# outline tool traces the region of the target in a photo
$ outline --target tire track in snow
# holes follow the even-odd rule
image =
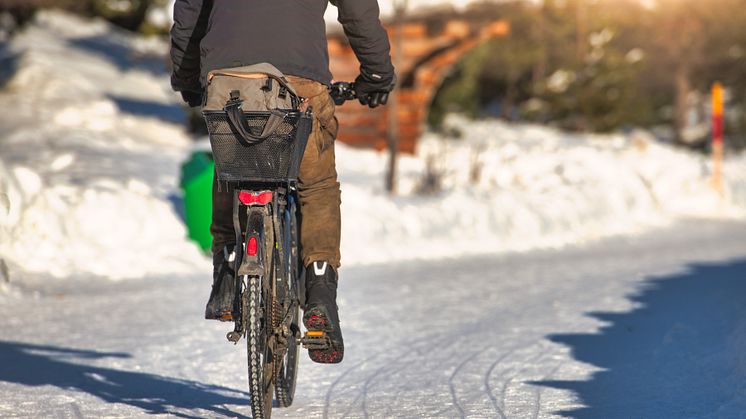
[[[504,354],[496,359],[490,366],[485,374],[484,383],[486,392],[491,401],[493,407],[501,419],[507,419],[502,407],[499,404],[497,398],[493,393],[493,389],[490,383],[490,378],[493,372],[497,365],[498,365],[508,357],[514,353],[523,346],[515,346]]]
[[[454,404],[459,413],[462,418],[465,418],[465,411],[462,405],[459,403],[454,384],[454,380],[456,376],[463,368],[467,364],[490,348],[490,345],[476,352],[464,359],[454,370],[451,374],[448,381],[450,393]]]
[[[395,356],[396,361],[382,367],[371,375],[366,381],[363,388],[363,409],[364,417],[368,419],[369,415],[367,409],[367,400],[371,383],[385,371],[389,371],[394,370],[398,372],[405,371],[399,367],[402,364],[408,364],[414,358],[419,358],[422,354],[422,349],[429,347],[434,342],[441,340],[442,336],[432,335],[413,341],[417,343],[412,343],[404,350],[398,352],[397,355],[406,354],[403,356]],[[396,392],[395,400],[388,403],[390,409],[393,405],[394,401],[398,399],[400,392]],[[453,345],[455,343],[449,343],[446,347]]]
[[[400,399],[401,392],[395,392],[394,396],[390,402],[389,402],[385,412],[383,416],[386,417],[392,417],[396,415],[392,411],[395,404]],[[417,358],[423,357],[426,353],[424,344],[422,348],[412,345],[411,347],[413,351],[409,354],[416,353]],[[423,339],[421,340],[430,343],[435,340],[432,337],[428,339]]]
[[[334,392],[334,388],[341,383],[344,378],[350,375],[354,371],[370,362],[381,354],[381,352],[377,352],[372,355],[366,358],[354,365],[349,368],[333,381],[329,388],[326,392],[326,396],[324,398],[324,409],[323,416],[325,419],[329,417],[329,410],[331,406],[332,396]],[[351,404],[350,407],[344,412],[343,417],[351,410],[352,406]],[[359,397],[359,396],[353,400],[353,404]]]
[[[519,368],[514,367],[507,370],[509,372],[516,372],[506,380],[501,387],[501,392],[500,403],[504,412],[506,409],[506,404],[507,390],[510,384],[518,376],[529,368],[526,364],[530,365],[541,359],[545,354],[544,352],[541,352],[520,363],[523,366]],[[523,348],[530,348],[536,345],[528,345]]]
[[[422,348],[426,348],[441,337],[436,335],[433,335],[412,340],[405,348],[398,351],[393,355],[395,361],[389,362],[386,357],[381,355],[387,354],[392,347],[388,347],[380,350],[349,368],[332,383],[326,393],[323,417],[330,418],[331,402],[332,396],[334,389],[342,383],[344,379],[350,376],[355,376],[354,382],[358,382],[363,381],[363,386],[360,393],[351,402],[347,404],[347,408],[342,412],[340,417],[345,418],[354,410],[357,403],[362,397],[363,401],[362,406],[364,416],[369,417],[367,410],[367,404],[365,400],[368,394],[368,390],[375,379],[383,373],[392,370],[401,371],[400,364],[410,361],[412,357],[418,357],[422,355]],[[379,361],[384,365],[369,374],[358,377],[351,373],[372,362],[375,358],[379,358]],[[394,345],[393,347],[399,347],[402,345]]]
[[[538,419],[541,408],[541,395],[545,387],[535,386],[535,404],[533,418]],[[543,376],[539,381],[545,381],[555,374],[564,364],[564,362],[559,362],[551,371]]]
[[[332,395],[334,388],[347,376],[355,370],[365,365],[382,353],[383,352],[378,352],[366,358],[347,369],[347,370],[333,381],[326,393],[325,398],[325,403],[323,413],[323,418],[328,418]]]

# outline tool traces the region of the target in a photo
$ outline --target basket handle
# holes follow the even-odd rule
[[[270,136],[274,134],[275,130],[281,125],[288,113],[277,110],[270,111],[270,115],[260,135],[254,135],[246,122],[241,108],[242,100],[239,99],[239,91],[235,90],[230,92],[230,99],[225,105],[224,110],[227,114],[229,123],[234,133],[238,134],[237,138],[240,143],[246,147],[260,143]]]

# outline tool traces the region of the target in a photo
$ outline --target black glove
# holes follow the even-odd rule
[[[180,91],[183,101],[185,102],[191,107],[197,107],[202,105],[203,98],[203,94],[200,90],[200,92],[188,90]]]
[[[380,105],[385,105],[388,100],[389,94],[394,88],[396,83],[396,79],[395,75],[388,79],[376,80],[376,75],[371,76],[361,72],[354,82],[355,93],[360,103],[369,107],[374,108]]]

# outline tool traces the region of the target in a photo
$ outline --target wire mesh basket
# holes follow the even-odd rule
[[[244,145],[239,139],[239,134],[229,120],[227,113],[223,111],[206,111],[203,113],[207,126],[218,180],[233,182],[245,181],[258,182],[284,182],[297,180],[304,151],[313,124],[310,114],[289,110],[282,121],[267,138],[256,144]],[[253,135],[260,135],[270,117],[270,112],[242,112],[247,126]]]

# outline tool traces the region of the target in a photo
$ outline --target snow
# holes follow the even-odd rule
[[[273,410],[273,417],[304,418],[438,418],[559,417],[620,418],[742,417],[746,404],[743,346],[746,336],[743,296],[746,291],[746,226],[744,222],[702,220],[640,235],[602,240],[591,246],[484,257],[350,267],[341,270],[339,306],[346,347],[344,362],[333,366],[314,364],[302,353],[295,403],[290,408]],[[245,345],[232,346],[224,337],[231,326],[202,319],[210,279],[197,273],[186,276],[153,277],[112,283],[79,276],[68,281],[49,281],[46,277],[24,278],[24,296],[7,298],[0,306],[0,360],[0,417],[23,418],[58,417],[120,418],[145,416],[202,418],[249,417]]]
[[[723,197],[711,188],[708,159],[660,144],[642,132],[610,136],[573,135],[542,127],[452,119],[448,120],[450,132],[461,131],[460,140],[428,134],[416,156],[402,156],[398,197],[387,196],[380,187],[386,154],[338,146],[337,155],[343,192],[345,266],[340,272],[339,303],[346,347],[344,363],[333,366],[313,364],[303,354],[294,405],[273,411],[276,417],[313,418],[388,417],[740,417],[746,409],[744,379],[746,236],[746,156],[728,156]],[[177,169],[193,147],[181,124],[183,116],[158,57],[151,55],[165,45],[123,34],[98,21],[86,21],[56,12],[45,12],[7,46],[18,56],[17,71],[0,96],[0,256],[11,266],[11,285],[0,276],[0,417],[248,417],[245,349],[224,340],[230,326],[201,319],[210,284],[209,261],[188,242],[172,201],[178,199]],[[428,159],[442,175],[442,189],[429,195],[416,195]]]
[[[16,270],[68,277],[83,273],[116,279],[187,273],[210,268],[204,257],[185,238],[185,229],[173,205],[178,198],[178,167],[193,147],[183,127],[183,112],[168,83],[159,54],[167,47],[158,41],[124,34],[99,21],[89,21],[48,10],[9,44],[18,57],[18,69],[0,96],[3,112],[0,152],[0,255]],[[417,259],[459,258],[465,255],[494,254],[584,243],[608,236],[637,234],[686,218],[743,218],[746,214],[746,156],[730,156],[725,168],[726,190],[722,197],[711,187],[708,158],[660,144],[643,131],[609,136],[568,134],[545,127],[488,121],[476,122],[453,116],[447,122],[447,132],[461,133],[453,138],[430,134],[423,138],[417,155],[400,157],[399,195],[390,197],[381,188],[387,154],[337,145],[338,170],[343,191],[343,265],[352,266]],[[418,193],[428,161],[441,179],[439,190],[426,196]]]
[[[63,277],[85,272],[115,279],[141,277],[147,274],[189,273],[201,268],[206,261],[193,245],[184,240],[185,230],[170,200],[177,193],[178,167],[189,151],[190,141],[182,127],[183,115],[162,68],[162,58],[152,52],[161,51],[166,45],[120,33],[101,21],[89,21],[57,12],[41,12],[32,25],[12,40],[10,47],[18,56],[18,69],[0,96],[2,136],[0,140],[0,193],[3,212],[0,217],[0,254],[17,269]]]
[[[569,134],[541,126],[515,125],[494,121],[475,122],[452,116],[446,123],[446,131],[460,131],[460,140],[431,134],[423,139],[416,156],[403,156],[400,161],[400,195],[392,198],[374,186],[380,184],[386,161],[386,153],[376,154],[338,146],[337,159],[343,191],[343,258],[345,264],[367,264],[416,258],[429,259],[485,253],[497,253],[582,243],[617,234],[637,234],[685,218],[743,218],[746,214],[746,166],[744,156],[735,156],[727,162],[725,173],[726,185],[723,197],[710,184],[709,162],[706,157],[660,144],[643,131],[611,136]],[[430,196],[416,194],[428,161],[434,161],[435,171],[441,175],[442,191]],[[471,181],[471,175],[475,168],[479,171],[478,179]]]

